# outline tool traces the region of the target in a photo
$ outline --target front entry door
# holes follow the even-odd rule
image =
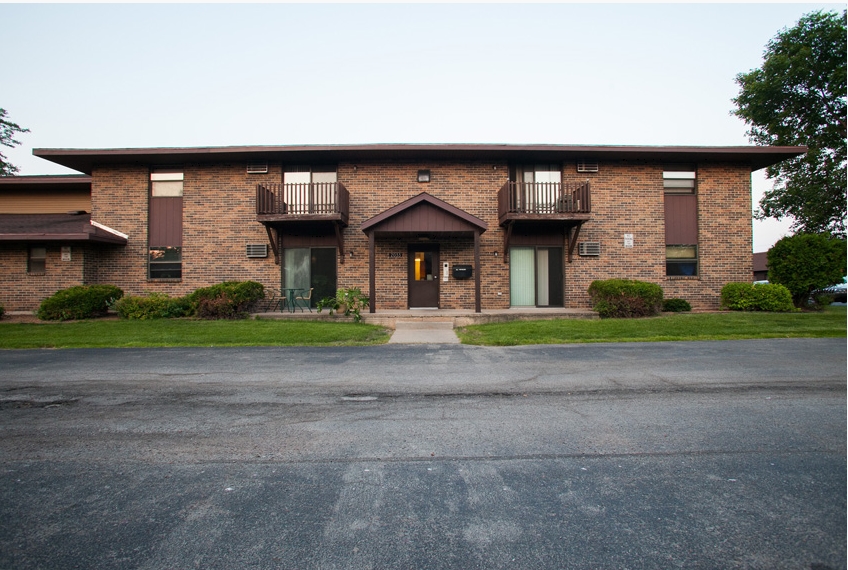
[[[439,249],[437,244],[411,244],[408,251],[409,266],[408,271],[408,300],[410,308],[439,308]]]

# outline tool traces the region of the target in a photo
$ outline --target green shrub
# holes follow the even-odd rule
[[[651,316],[658,314],[662,306],[663,296],[662,288],[658,285],[641,281],[621,279],[593,280],[588,290],[593,308],[603,318],[627,318]]]
[[[123,296],[123,292],[120,288],[110,285],[92,285],[90,286],[77,286],[59,291],[42,302],[37,313],[38,318],[45,320],[67,320],[92,318],[105,315],[110,305]]]
[[[663,300],[662,309],[665,312],[686,312],[691,311],[691,306],[686,300],[677,298],[672,298]]]
[[[163,293],[151,293],[148,297],[132,296],[126,296],[116,302],[114,307],[120,318],[142,320],[164,318],[175,318],[187,316],[190,310],[189,301],[184,297],[173,298]]]
[[[782,238],[767,253],[768,279],[770,283],[783,285],[789,290],[796,307],[805,307],[812,293],[817,290],[842,281],[846,268],[846,242],[828,235],[802,233]]]
[[[757,284],[736,282],[726,284],[721,291],[721,306],[730,310],[751,311],[785,312],[794,310],[792,297],[788,289],[782,285],[772,284]]]
[[[190,308],[190,314],[207,319],[228,319],[245,317],[256,304],[264,299],[264,285],[254,281],[230,281],[208,287],[199,289],[190,294],[187,298]]]
[[[316,306],[319,313],[325,308],[329,308],[329,314],[333,315],[334,311],[339,311],[343,312],[344,316],[353,316],[354,322],[361,322],[361,310],[369,306],[370,298],[362,293],[360,288],[356,288],[342,289],[338,289],[335,297],[328,297],[319,301]]]
[[[2,318],[5,313],[4,305],[0,304],[0,318]]]

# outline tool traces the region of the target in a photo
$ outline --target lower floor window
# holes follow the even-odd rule
[[[666,276],[698,276],[698,249],[697,245],[666,245]]]
[[[522,306],[563,306],[563,277],[562,248],[554,247],[511,247],[510,252],[510,305],[515,307]]]
[[[283,288],[288,289],[298,289],[308,294],[309,289],[313,289],[311,300],[312,307],[322,299],[336,296],[336,248],[316,247],[314,248],[293,248],[285,249],[283,269]]]
[[[46,271],[46,247],[29,247],[28,257],[27,272],[31,274],[44,274]]]
[[[154,279],[178,279],[182,278],[182,247],[149,247],[149,278]]]

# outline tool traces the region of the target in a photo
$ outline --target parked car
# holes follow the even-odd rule
[[[848,284],[846,281],[846,277],[843,277],[843,282],[818,290],[813,294],[825,294],[833,297],[833,302],[846,303],[846,291],[848,288]]]

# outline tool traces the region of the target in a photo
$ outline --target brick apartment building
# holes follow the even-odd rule
[[[34,311],[45,297],[74,284],[114,283],[132,296],[156,292],[179,295],[226,280],[257,280],[269,288],[313,289],[313,303],[343,287],[358,287],[371,296],[371,311],[424,307],[475,310],[538,306],[588,308],[587,288],[594,279],[629,278],[658,283],[667,297],[681,297],[699,309],[717,309],[723,284],[752,279],[751,172],[804,153],[804,147],[674,147],[442,144],[119,149],[35,149],[35,155],[85,174],[74,176],[29,176],[0,178],[0,301],[8,311]]]

